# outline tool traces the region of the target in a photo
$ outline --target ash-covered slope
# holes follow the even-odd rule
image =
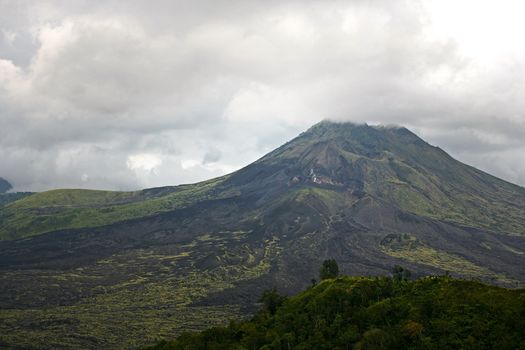
[[[396,264],[408,267],[417,275],[451,273],[458,276],[471,277],[509,286],[525,282],[525,189],[496,178],[453,159],[439,148],[431,146],[406,129],[322,122],[254,163],[230,175],[198,184],[125,193],[78,191],[56,191],[34,195],[0,208],[1,235],[12,240],[0,242],[0,309],[14,311],[0,312],[0,344],[23,344],[37,337],[47,340],[48,347],[77,347],[108,348],[141,344],[182,331],[205,328],[250,310],[262,290],[273,285],[286,292],[296,292],[310,283],[323,259],[335,258],[345,274],[368,275],[388,274]],[[65,337],[59,330],[72,323],[71,330]],[[111,325],[105,332],[100,330],[100,323]]]

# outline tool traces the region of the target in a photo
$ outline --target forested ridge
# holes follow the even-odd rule
[[[266,291],[261,300],[261,309],[251,320],[238,322],[232,321],[228,326],[211,328],[199,333],[185,333],[173,341],[164,341],[148,350],[239,349],[426,349],[525,349],[525,290],[512,290],[488,285],[475,281],[460,280],[445,276],[423,278],[414,281],[392,278],[341,277],[324,280],[295,296],[287,298],[281,296],[274,290]]]

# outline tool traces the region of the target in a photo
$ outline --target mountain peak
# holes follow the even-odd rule
[[[233,174],[227,181],[244,193],[249,193],[264,198],[264,202],[305,190],[316,190],[331,191],[348,199],[345,205],[352,205],[357,200],[368,198],[383,203],[388,210],[393,208],[429,217],[434,217],[458,223],[484,227],[511,233],[525,233],[520,223],[524,220],[518,209],[525,205],[524,189],[461,163],[437,147],[432,146],[405,127],[322,121],[259,160]],[[485,210],[473,201],[479,197],[496,198],[503,203],[514,203],[505,210],[494,210],[499,218],[493,222],[481,214]],[[518,221],[508,220],[510,212]],[[464,207],[469,207],[469,216],[464,213]]]
[[[12,189],[12,185],[6,180],[4,178],[0,177],[0,193],[6,193],[8,191]]]
[[[421,146],[429,145],[406,127],[393,124],[387,125],[370,125],[366,123],[343,122],[324,120],[311,127],[298,137],[309,137],[320,140],[339,139],[345,139],[353,141],[355,143],[363,143],[369,146],[371,142],[377,144],[381,140],[384,146],[393,143],[417,143]]]
[[[387,126],[381,125],[373,126],[366,124],[358,124],[350,122],[336,122],[325,120],[316,124],[286,144],[261,159],[261,161],[278,162],[280,157],[290,163],[311,165],[312,162],[341,168],[340,162],[334,163],[327,162],[327,158],[338,158],[340,161],[344,159],[351,163],[363,158],[380,160],[385,159],[400,158],[404,161],[416,161],[426,158],[421,156],[421,152],[435,151],[435,149],[416,135],[406,128],[398,126]]]
[[[331,136],[334,133],[349,132],[356,129],[360,128],[365,129],[371,127],[365,123],[356,123],[347,121],[343,122],[327,120],[325,119],[315,124],[308,129],[302,134],[311,134],[319,136],[329,133]]]

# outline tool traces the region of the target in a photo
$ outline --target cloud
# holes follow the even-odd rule
[[[130,189],[193,182],[217,176],[246,165],[321,119],[404,125],[464,161],[509,180],[525,185],[524,132],[525,48],[519,36],[525,29],[518,15],[523,6],[513,1],[456,4],[450,1],[366,2],[308,1],[197,1],[109,2],[55,1],[35,2],[0,0],[0,175],[6,178],[19,190],[41,190],[59,187]]]
[[[128,168],[132,170],[142,170],[150,172],[152,171],[162,164],[162,160],[159,156],[152,154],[137,154],[128,156],[128,159],[126,163]]]

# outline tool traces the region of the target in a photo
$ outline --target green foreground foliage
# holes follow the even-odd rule
[[[486,285],[478,282],[459,280],[445,276],[424,278],[414,281],[398,280],[390,278],[359,278],[343,277],[325,280],[296,296],[288,298],[275,309],[265,306],[250,321],[232,322],[226,327],[214,327],[199,333],[185,333],[174,341],[160,343],[149,350],[183,350],[257,349],[451,349],[525,349],[525,290],[512,290]]]

